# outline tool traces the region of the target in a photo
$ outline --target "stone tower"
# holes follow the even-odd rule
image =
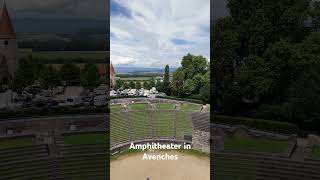
[[[0,67],[0,69],[2,68],[6,68],[9,73],[9,77],[0,77],[0,81],[3,78],[8,78],[9,80],[13,78],[16,71],[18,67],[18,47],[16,38],[16,34],[12,25],[11,21],[6,5],[5,1],[4,1],[1,14],[0,25],[0,56],[2,60],[6,62],[6,67]]]

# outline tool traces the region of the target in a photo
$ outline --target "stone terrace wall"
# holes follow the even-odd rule
[[[291,136],[287,135],[278,134],[270,132],[261,131],[257,130],[253,130],[241,125],[237,126],[230,126],[224,125],[212,124],[211,126],[211,130],[213,137],[210,138],[217,142],[213,143],[213,144],[215,151],[219,152],[223,150],[224,143],[224,139],[227,137],[247,138],[254,139],[267,139],[281,141],[288,141],[289,145],[287,152],[278,155],[281,156],[289,157],[293,151],[297,143],[297,137],[292,135]],[[263,154],[267,154],[269,153],[265,153]],[[268,155],[272,155],[274,154],[270,154]]]
[[[49,117],[29,118],[9,120],[4,120],[0,121],[0,137],[4,137],[8,136],[7,133],[8,129],[13,131],[13,136],[19,136],[35,134],[55,131],[56,132],[62,133],[93,130],[102,131],[107,130],[107,127],[105,127],[107,116],[105,113],[100,115],[85,115],[65,116]],[[74,129],[72,130],[71,125]]]
[[[202,105],[194,103],[182,101],[168,99],[158,98],[124,98],[120,99],[112,99],[110,100],[110,104],[131,104],[132,102],[137,103],[152,103],[150,104],[159,103],[163,103],[180,104],[190,104],[195,105],[202,106]]]
[[[198,150],[203,152],[210,153],[210,132],[201,131],[197,130],[194,130],[192,136],[192,144],[194,149]]]

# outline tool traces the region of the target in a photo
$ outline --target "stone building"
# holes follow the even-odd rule
[[[13,27],[6,5],[5,1],[2,8],[0,23],[0,65],[1,63],[0,70],[0,83],[8,84],[12,79],[18,67],[18,47],[16,38],[16,34]]]
[[[113,66],[111,62],[110,64],[110,87],[112,90],[115,86],[116,82],[116,74]]]

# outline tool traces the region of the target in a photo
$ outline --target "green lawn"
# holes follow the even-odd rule
[[[110,136],[111,144],[114,144],[123,142],[127,142],[129,139],[129,131],[128,127],[127,122],[128,112],[119,112],[111,111],[110,114]]]
[[[315,146],[313,149],[312,153],[312,157],[316,158],[320,158],[320,146]]]
[[[224,151],[229,152],[237,152],[250,153],[257,152],[278,153],[285,153],[288,148],[288,142],[286,141],[279,141],[263,139],[259,139],[239,138],[226,138],[224,142]]]
[[[174,124],[173,120],[174,116],[174,111],[155,111],[153,112],[155,124],[155,136],[158,137],[173,137],[174,135],[174,128],[173,130]]]
[[[130,104],[129,107],[130,108],[133,110],[144,110],[148,109],[148,104]]]
[[[127,142],[131,140],[139,140],[152,137],[161,138],[170,138],[175,136],[181,140],[185,135],[192,135],[192,125],[191,118],[189,112],[184,111],[178,112],[174,110],[156,110],[154,111],[137,111],[119,112],[111,111],[110,117],[111,140],[111,144],[115,144],[123,142]],[[176,134],[174,131],[174,121],[176,125]]]
[[[84,133],[82,134],[78,134],[68,135],[64,136],[64,144],[69,145],[76,145],[93,144],[107,144],[108,140],[108,138],[107,134],[101,133]]]
[[[174,109],[175,105],[174,104],[166,103],[160,103],[155,105],[157,106],[156,107],[159,109]]]
[[[23,137],[19,138],[5,139],[1,139],[0,142],[0,149],[9,148],[14,148],[18,147],[29,146],[33,145],[33,138],[31,137]]]
[[[177,111],[175,115],[176,123],[176,137],[180,139],[183,139],[184,137],[184,135],[192,135],[192,122],[191,117],[189,113],[190,112],[180,111],[178,113]]]
[[[120,105],[111,105],[110,108],[111,111],[120,111],[124,108]]]
[[[182,105],[180,108],[180,110],[187,111],[199,111],[201,107],[200,106],[192,105]]]
[[[256,178],[256,166],[257,166],[255,161],[238,159],[228,158],[223,158],[217,157],[216,159],[215,157],[214,168],[214,172],[216,175],[217,179],[226,179],[226,178],[234,180],[255,180]]]

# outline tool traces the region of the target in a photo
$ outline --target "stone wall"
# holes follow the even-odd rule
[[[320,136],[315,135],[311,134],[309,135],[308,136],[308,145],[309,147],[320,146]]]
[[[54,131],[60,133],[74,132],[81,131],[88,131],[95,130],[100,131],[107,130],[107,117],[105,113],[100,115],[85,115],[65,116],[49,117],[29,118],[9,120],[4,120],[0,121],[0,137],[19,136],[41,134]]]
[[[201,131],[197,130],[194,130],[192,136],[192,145],[193,149],[195,149],[203,152],[210,153],[210,132]]]

